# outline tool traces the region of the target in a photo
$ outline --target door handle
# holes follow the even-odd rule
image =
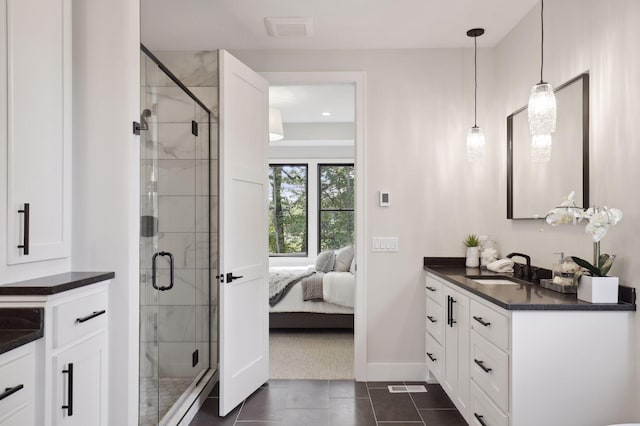
[[[427,316],[427,318],[430,322],[434,323],[438,323],[437,322],[436,318],[435,320],[433,316]]]
[[[450,306],[450,324],[449,322],[450,327],[453,327],[454,324],[458,322],[454,319],[453,312],[453,304],[456,303],[455,299],[452,297],[451,296],[449,300]]]
[[[243,276],[234,276],[232,272],[226,274],[226,282],[229,283],[233,281],[234,280],[243,278]]]
[[[18,209],[18,213],[24,214],[23,242],[24,243],[17,245],[17,248],[23,249],[23,255],[29,255],[29,240],[30,218],[30,203],[24,203],[23,209],[19,210]]]
[[[474,413],[474,416],[482,426],[487,426],[485,422],[484,421],[484,416],[476,413]]]
[[[485,366],[483,361],[475,359],[474,358],[474,363],[478,365],[485,373],[488,373],[492,371],[492,369]]]
[[[97,317],[106,313],[106,310],[102,310],[98,311],[95,311],[88,315],[84,317],[78,318],[76,318],[75,322],[78,323],[83,323]]]
[[[482,325],[486,327],[490,326],[491,323],[489,322],[484,321],[482,317],[474,316],[473,315],[473,319],[480,323]]]
[[[168,252],[162,251],[154,254],[152,258],[152,284],[154,288],[161,291],[165,291],[173,288],[174,284],[174,259],[172,254]],[[165,256],[169,258],[170,276],[169,286],[157,286],[157,268],[156,264],[158,256],[165,257]]]

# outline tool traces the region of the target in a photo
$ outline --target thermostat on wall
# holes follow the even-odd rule
[[[388,207],[390,204],[390,196],[389,192],[381,191],[379,191],[379,205],[382,207]]]

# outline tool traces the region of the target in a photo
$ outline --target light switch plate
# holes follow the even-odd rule
[[[399,241],[398,237],[372,237],[372,252],[399,252]]]

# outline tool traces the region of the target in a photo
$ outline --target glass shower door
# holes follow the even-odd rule
[[[140,262],[140,425],[160,425],[188,400],[190,390],[209,367],[210,234],[209,163],[209,114],[150,57],[142,53],[143,84],[141,96],[143,110],[141,139]]]

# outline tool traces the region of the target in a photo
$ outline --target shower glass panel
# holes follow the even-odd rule
[[[195,385],[210,367],[211,234],[210,193],[210,113],[188,92],[171,78],[153,57],[143,51],[141,55],[141,103],[143,111],[141,116],[140,213],[140,397],[139,425],[162,425],[186,404],[191,404]]]

